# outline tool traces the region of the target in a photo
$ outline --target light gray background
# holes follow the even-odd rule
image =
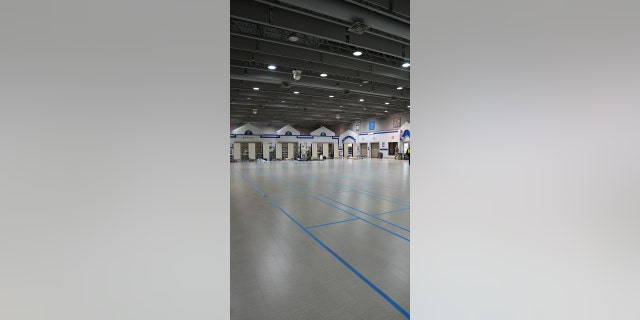
[[[0,319],[229,319],[228,144],[215,145],[228,139],[228,4],[223,1],[6,1],[0,3]]]
[[[411,75],[412,89],[412,124],[411,239],[412,319],[638,319],[640,295],[640,176],[639,81],[638,4],[632,1],[412,1],[412,56]]]

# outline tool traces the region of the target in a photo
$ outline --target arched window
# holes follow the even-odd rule
[[[285,136],[291,136],[292,134],[292,132],[290,131],[286,131],[285,134]]]
[[[252,135],[253,134],[251,130],[247,130],[243,133],[246,135]]]
[[[321,132],[320,135],[321,136],[326,136],[326,133],[325,132]]]

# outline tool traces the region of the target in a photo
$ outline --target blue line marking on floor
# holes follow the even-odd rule
[[[407,238],[402,236],[394,232],[382,227],[367,220],[361,218],[352,213],[347,211],[332,204],[316,197],[314,196],[313,196],[311,197],[315,199],[326,204],[344,212],[352,216],[356,217],[356,218],[372,225],[393,235],[405,240],[406,241],[410,242],[411,241]],[[380,220],[384,221],[385,220],[379,219]]]
[[[396,212],[409,210],[411,208],[401,208],[403,209],[399,209],[385,212],[377,214],[374,214],[374,216],[376,216],[392,213]]]
[[[370,214],[341,202],[331,198],[324,195],[320,195],[320,196],[340,204],[366,215],[373,218],[384,222],[396,227],[404,230],[408,232],[410,232],[410,230],[401,226],[392,223],[386,220],[379,218],[374,215]]]
[[[402,239],[409,242],[410,240],[407,238],[392,231],[371,222],[367,220],[361,218],[352,213],[347,211],[332,204],[324,201],[310,194],[310,197],[329,205],[348,214],[357,218],[378,228]],[[410,230],[392,223],[386,220],[378,218],[372,215],[347,205],[339,202],[331,198],[324,196],[321,194],[319,195],[328,199],[346,206],[352,209],[362,213],[368,216],[386,223],[403,230],[410,232]],[[278,182],[278,183],[287,185],[287,186],[296,190],[300,188],[307,189],[311,193],[311,188],[298,184],[294,184],[289,181],[284,182]],[[275,176],[270,176],[275,180],[283,180],[285,179]],[[291,185],[297,185],[297,188]],[[312,177],[312,179],[318,179],[313,177]]]
[[[306,227],[307,229],[319,227],[324,226],[341,223],[351,221],[358,220],[357,218],[353,218],[351,219],[343,220],[334,222],[326,223],[323,224]]]
[[[327,184],[332,185],[338,187],[348,188],[352,188],[350,191],[361,193],[370,196],[374,198],[378,198],[386,201],[398,204],[407,205],[411,204],[408,201],[384,195],[378,194],[374,192],[362,189],[363,190],[357,190],[353,189],[355,187],[349,185],[330,182],[324,182]],[[319,180],[324,181],[331,181],[326,179],[310,176],[311,179]]]
[[[340,256],[332,250],[308,230],[303,227],[299,222],[290,215],[283,209],[273,201],[269,200],[273,206],[277,208],[313,239],[332,255],[346,267],[356,275],[363,281],[373,289],[389,303],[401,313],[408,319],[410,318],[410,314],[405,310],[397,303],[390,297],[374,284],[363,275]]]
[[[383,200],[398,204],[407,205],[407,206],[411,203],[408,201],[384,195],[378,194],[375,193],[367,190],[361,189],[363,190],[352,190],[355,192],[367,195],[376,198],[376,197]],[[389,199],[382,198],[385,197]]]

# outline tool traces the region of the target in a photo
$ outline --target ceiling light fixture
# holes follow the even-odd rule
[[[408,105],[407,108],[410,108],[410,105]]]
[[[359,99],[360,102],[364,102],[364,99],[362,98]]]
[[[361,56],[362,54],[362,52],[358,50],[356,51],[354,51],[353,54],[355,56]]]
[[[292,92],[295,94],[299,94],[299,92],[297,91]]]
[[[398,89],[396,90],[401,90],[404,88],[400,86],[396,88]]]
[[[386,102],[383,104],[388,105],[389,105],[389,102]]]
[[[258,87],[254,87],[253,90],[257,90],[256,91],[260,89]]]
[[[332,98],[335,96],[331,95],[328,97]]]
[[[287,39],[292,42],[296,42],[300,39],[296,36],[291,36]]]
[[[276,68],[276,66],[274,65],[269,65],[267,68],[271,70],[275,70]]]
[[[389,111],[386,110],[383,112],[387,113]]]
[[[406,62],[402,64],[402,67],[406,68],[410,66],[410,63],[408,62]]]
[[[321,73],[320,76],[323,77],[327,77],[327,74],[325,73]]]

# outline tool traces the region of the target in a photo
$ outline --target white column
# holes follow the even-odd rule
[[[312,143],[312,159],[318,159],[318,143]]]
[[[323,156],[324,156],[328,157],[329,153],[329,143],[323,143]]]
[[[276,143],[276,156],[275,154],[276,159],[281,160],[282,158],[282,143]]]
[[[248,146],[249,155],[249,159],[256,159],[255,144],[256,143],[249,143]]]
[[[241,158],[241,148],[240,143],[236,143],[238,142],[234,143],[233,152],[233,158],[236,160],[240,160]]]
[[[267,142],[263,143],[263,158],[265,159],[269,159],[269,152],[270,152],[269,148],[269,144],[270,143]]]
[[[293,159],[294,157],[294,143],[289,143],[288,146],[288,157],[289,159]]]

